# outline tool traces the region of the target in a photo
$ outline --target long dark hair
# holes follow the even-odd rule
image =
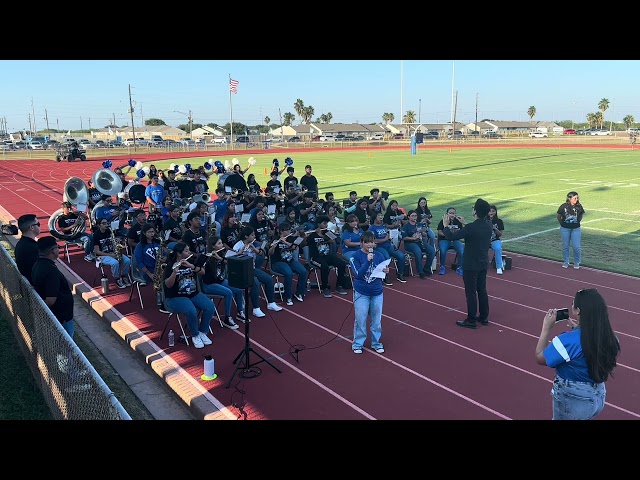
[[[154,225],[149,223],[145,223],[141,228],[140,235],[140,240],[139,240],[142,245],[146,245],[147,243],[146,232],[151,229],[155,229]],[[153,239],[151,243],[152,245],[153,241]]]
[[[353,220],[358,220],[358,217],[354,214],[352,213],[346,216],[345,223],[343,226],[343,231],[355,232],[354,231],[350,224]],[[360,227],[356,226],[356,230]]]
[[[611,374],[613,378],[612,370],[616,367],[616,360],[620,350],[619,342],[610,324],[607,305],[604,299],[596,289],[583,289],[576,293],[573,303],[574,307],[580,310],[580,341],[587,363],[590,376],[598,383],[605,382]]]
[[[178,253],[182,253],[188,246],[186,243],[182,242],[177,242],[169,253],[168,256],[168,264],[173,265],[177,260],[177,255]]]
[[[497,219],[498,219],[498,209],[496,205],[492,204],[491,204],[489,208],[489,210],[494,209],[496,212],[494,217],[492,218]]]

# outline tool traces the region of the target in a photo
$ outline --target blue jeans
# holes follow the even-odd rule
[[[190,298],[186,297],[173,297],[165,298],[165,305],[171,311],[185,315],[189,331],[192,337],[197,336],[200,332],[205,333],[209,333],[209,328],[214,312],[214,306],[212,300],[202,293],[197,293],[194,297]],[[197,309],[202,310],[202,314],[199,325]]]
[[[383,246],[381,245],[377,246],[374,250],[380,252],[386,260],[392,257],[396,260],[398,266],[397,275],[404,275],[405,263],[405,253],[400,250],[396,250],[390,242],[388,244]]]
[[[553,383],[551,393],[553,400],[553,415],[552,420],[589,420],[599,415],[604,408],[606,396],[606,390],[605,383],[590,383],[566,380],[556,376]]]
[[[295,259],[290,262],[277,262],[271,265],[271,270],[284,276],[284,293],[285,299],[292,299],[292,282],[294,273],[298,274],[296,293],[301,296],[304,296],[306,292],[306,284],[308,273],[305,267],[296,260]]]
[[[243,290],[241,289],[230,287],[228,286],[228,281],[225,279],[223,283],[216,283],[210,284],[202,283],[202,292],[208,295],[219,295],[224,297],[225,316],[231,316],[231,309],[234,296],[235,298],[238,311],[244,311]],[[226,286],[224,282],[227,282]]]
[[[105,256],[98,257],[101,259],[101,263],[110,267],[114,279],[118,279],[122,276],[128,275],[130,270],[131,262],[130,258],[126,255],[123,255],[122,266],[122,273],[121,271],[119,262],[113,257]]]
[[[62,322],[62,326],[67,333],[73,340],[74,330],[74,319],[72,319],[63,323]]]
[[[253,308],[259,308],[259,303],[260,283],[264,284],[268,304],[275,302],[274,293],[274,285],[273,278],[266,272],[258,268],[254,268],[254,282],[250,292]]]
[[[371,348],[375,349],[384,347],[380,341],[381,335],[381,320],[383,300],[383,294],[372,296],[363,295],[354,290],[354,310],[355,314],[354,331],[354,337],[352,349],[362,349],[367,336],[367,315],[371,318],[370,328],[371,336]]]
[[[495,240],[491,242],[491,247],[494,251],[495,252],[494,256],[496,264],[496,268],[498,269],[502,269],[503,267],[502,252],[502,244],[501,240]]]
[[[442,266],[446,264],[446,256],[449,248],[452,243],[454,248],[458,256],[457,262],[458,266],[462,266],[463,260],[464,248],[464,244],[459,240],[455,240],[453,241],[444,239],[440,239],[438,242],[440,253],[440,265]]]
[[[569,264],[570,258],[570,245],[573,249],[574,266],[580,264],[581,260],[581,229],[580,227],[572,229],[561,227],[560,228],[562,242],[563,264]]]
[[[427,254],[427,258],[425,262],[422,261],[422,256],[423,250],[420,246],[425,247],[421,242],[405,242],[404,247],[405,251],[410,253],[414,256],[417,270],[419,275],[425,273],[425,269],[430,269],[431,264],[435,255],[435,249],[431,245],[427,245],[424,249],[425,253]]]

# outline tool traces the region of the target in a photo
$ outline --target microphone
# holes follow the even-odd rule
[[[373,254],[373,248],[369,248],[368,251],[368,253]],[[370,263],[372,263],[372,260],[370,260]]]

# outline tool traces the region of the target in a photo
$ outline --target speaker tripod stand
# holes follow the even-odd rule
[[[260,368],[254,366],[263,362],[265,362],[273,368],[279,373],[283,372],[253,349],[250,344],[250,333],[249,302],[249,288],[245,288],[245,327],[244,331],[245,337],[245,344],[243,349],[236,357],[232,363],[237,366],[225,386],[228,389],[237,372],[240,370],[240,377],[246,379],[254,378],[258,376],[262,373]],[[250,362],[250,353],[252,353],[261,359],[253,363]]]

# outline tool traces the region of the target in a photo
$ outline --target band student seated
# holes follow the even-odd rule
[[[93,235],[94,247],[94,253],[101,263],[110,267],[113,276],[119,288],[125,288],[132,285],[128,277],[131,265],[131,261],[129,257],[123,253],[124,245],[114,245],[113,239],[109,223],[105,218],[98,221],[98,225]]]
[[[125,237],[127,233],[127,229],[124,225],[124,217],[126,217],[126,212],[113,205],[113,198],[109,195],[103,195],[101,200],[104,204],[101,206],[96,208],[95,218],[98,225],[102,219],[107,221],[110,226],[113,221],[119,220],[118,227],[114,234],[117,236]]]
[[[182,242],[178,242],[167,257],[167,266],[164,270],[164,289],[165,305],[170,311],[184,314],[194,347],[199,349],[212,344],[212,342],[207,335],[214,312],[214,305],[211,299],[197,290],[197,284],[195,275],[204,275],[205,271],[203,267],[197,267],[188,260],[196,261],[190,251],[189,246]],[[202,313],[199,321],[198,317],[198,308]]]
[[[405,252],[411,253],[415,260],[417,270],[421,279],[425,278],[432,275],[431,266],[435,254],[435,250],[428,242],[428,238],[426,232],[417,226],[417,213],[414,211],[410,211],[408,217],[408,221],[403,227],[401,232]],[[422,259],[423,253],[426,254],[426,260],[423,264]]]
[[[199,212],[194,210],[187,215],[187,222],[188,228],[182,236],[181,241],[188,245],[192,253],[197,254],[206,254],[206,241],[202,230],[201,229],[201,216]]]
[[[160,247],[160,243],[156,237],[156,231],[153,225],[147,223],[142,226],[139,241],[135,247],[133,255],[134,263],[134,270],[137,276],[141,280],[140,284],[143,286],[153,282],[153,277],[156,267],[156,260]]]
[[[335,291],[342,295],[348,294],[347,289],[351,287],[349,279],[346,273],[346,269],[348,264],[344,259],[339,257],[335,254],[330,253],[330,244],[335,242],[335,240],[326,235],[328,218],[324,215],[317,216],[317,227],[314,232],[309,234],[307,240],[309,247],[311,260],[311,264],[315,267],[320,269],[321,277],[321,289],[325,298],[331,298],[332,296],[329,284],[329,277],[330,267],[333,266],[337,268],[336,288]]]
[[[268,252],[271,263],[271,270],[284,276],[284,293],[287,305],[293,305],[292,295],[293,291],[292,283],[294,274],[298,274],[296,292],[293,296],[300,302],[303,302],[303,298],[306,292],[306,285],[308,273],[305,267],[299,263],[298,258],[297,246],[293,242],[296,237],[291,235],[291,227],[287,221],[280,223],[277,230],[278,238],[270,246]]]
[[[127,232],[127,242],[129,247],[129,251],[132,252],[134,251],[137,245],[140,240],[140,236],[142,228],[146,223],[146,216],[144,210],[140,209],[134,212],[134,221],[130,227]]]
[[[224,298],[225,318],[223,321],[224,326],[233,330],[238,329],[238,325],[234,321],[231,312],[233,300],[235,298],[237,309],[237,319],[242,322],[246,321],[243,292],[241,288],[230,287],[227,276],[227,261],[225,254],[227,250],[219,237],[213,236],[208,239],[208,245],[211,255],[205,264],[205,273],[202,279],[202,292],[208,295],[218,295]]]
[[[436,240],[435,234],[430,226],[432,222],[432,214],[427,204],[428,200],[423,196],[418,199],[418,204],[415,210],[418,214],[418,218],[417,222],[419,226],[426,228],[430,244],[435,248],[436,246],[435,240]]]
[[[445,265],[447,252],[451,243],[453,245],[458,257],[458,266],[455,272],[459,275],[463,275],[463,269],[462,267],[464,251],[464,244],[458,239],[452,240],[445,238],[443,220],[440,221],[437,227],[438,237],[438,243],[440,259],[440,264],[439,275],[446,275],[446,267]],[[466,225],[463,216],[458,216],[455,207],[447,207],[446,214],[448,217],[448,228],[451,233],[455,233]]]
[[[84,213],[80,212],[80,213],[72,211],[72,204],[65,200],[62,204],[62,214],[57,217],[57,224],[55,228],[58,232],[64,235],[68,235],[79,225],[83,222],[82,215],[86,222],[87,217]],[[93,235],[85,232],[72,242],[82,243],[85,253],[84,260],[91,262],[95,260],[95,256],[93,253]]]
[[[351,256],[361,248],[361,237],[363,230],[358,225],[358,218],[353,214],[349,214],[346,219],[346,222],[343,228],[341,236],[341,244],[342,242],[341,255],[346,261],[350,260]]]
[[[396,261],[398,269],[396,276],[398,281],[402,283],[407,283],[404,276],[405,266],[405,253],[401,250],[395,248],[391,241],[389,229],[383,223],[383,213],[379,212],[372,216],[373,223],[368,230],[374,234],[375,251],[379,251],[383,256],[385,260],[393,257]],[[393,285],[388,274],[383,279],[384,285]]]
[[[491,247],[494,251],[494,256],[498,275],[503,275],[502,243],[501,237],[504,230],[504,224],[502,219],[498,218],[498,213],[496,205],[490,205],[489,215],[492,225]]]
[[[260,283],[264,284],[268,310],[279,311],[283,308],[275,303],[274,288],[273,277],[262,269],[266,253],[262,250],[261,246],[255,239],[255,233],[252,227],[246,226],[241,230],[238,242],[234,245],[233,250],[237,253],[251,256],[254,260],[254,281],[250,292],[253,309],[253,315],[256,317],[264,317],[265,315],[259,307],[259,299]]]

